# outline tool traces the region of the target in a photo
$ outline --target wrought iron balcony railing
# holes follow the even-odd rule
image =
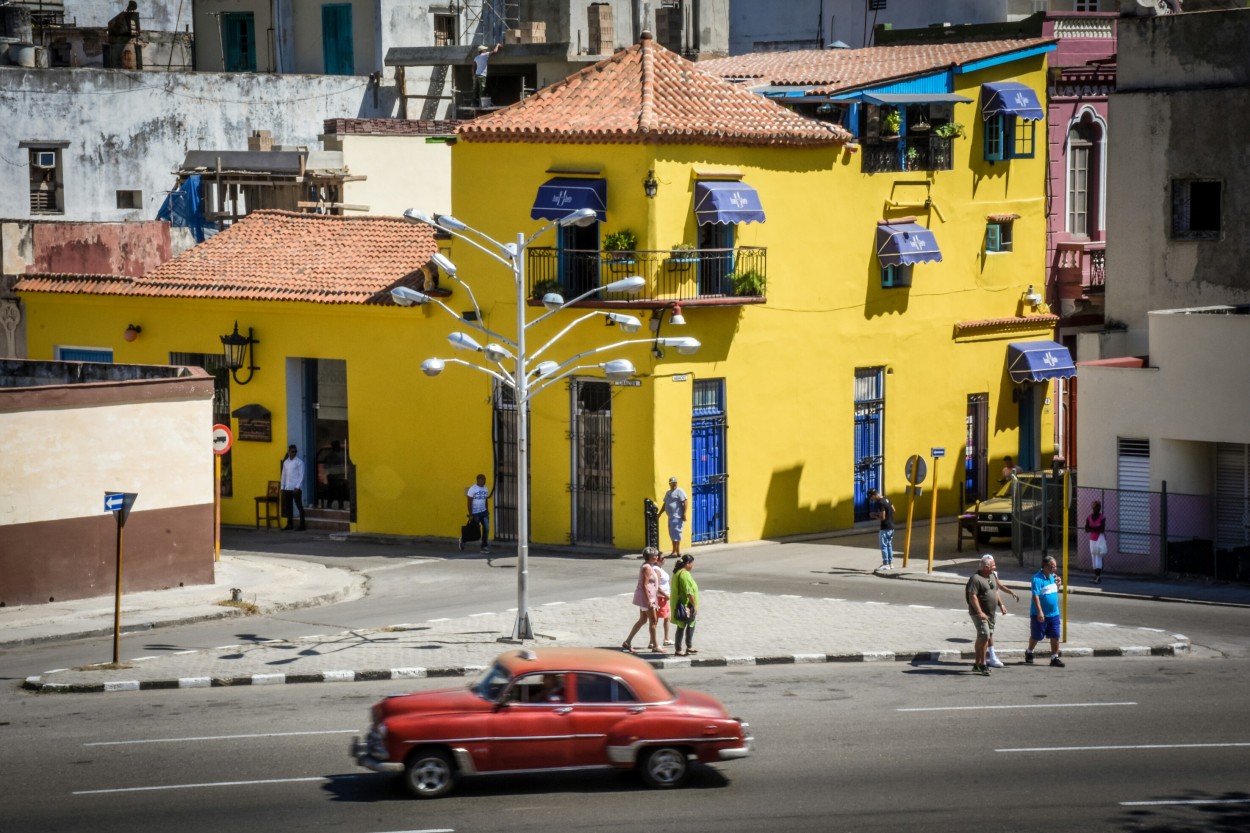
[[[953,166],[953,138],[932,136],[910,136],[891,139],[880,139],[862,144],[862,172],[869,173],[951,170]]]
[[[763,302],[766,291],[766,249],[761,247],[742,247],[731,249],[632,251],[577,250],[545,247],[532,247],[527,250],[526,272],[528,298],[539,301],[547,292],[556,292],[570,298],[630,275],[642,276],[648,282],[640,293],[633,295],[600,293],[582,303],[631,302],[640,306],[661,306],[675,303],[746,304]]]
[[[1105,241],[1064,241],[1056,244],[1056,263],[1061,281],[1069,281],[1074,283],[1077,275],[1082,289],[1086,291],[1092,288],[1101,288],[1105,286],[1105,268],[1106,246]]]

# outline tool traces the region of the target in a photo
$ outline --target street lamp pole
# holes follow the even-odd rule
[[[600,315],[629,335],[640,331],[641,321],[632,315],[595,310],[577,318],[531,354],[527,346],[527,329],[599,291],[633,294],[646,285],[643,277],[631,276],[589,290],[567,301],[557,293],[548,293],[542,300],[546,311],[533,321],[526,322],[525,249],[540,235],[554,226],[585,225],[597,219],[593,209],[584,208],[556,221],[550,222],[528,237],[518,232],[514,243],[506,245],[448,215],[429,216],[411,209],[404,212],[406,220],[438,227],[495,259],[511,271],[516,293],[517,316],[514,340],[486,328],[472,288],[456,275],[456,265],[439,253],[432,259],[452,279],[466,287],[477,314],[474,321],[465,321],[441,300],[405,286],[391,290],[393,300],[401,306],[434,303],[457,320],[503,343],[480,345],[464,332],[453,332],[448,337],[453,347],[483,354],[496,370],[462,359],[428,358],[421,363],[422,372],[429,376],[439,375],[448,363],[459,364],[488,375],[513,390],[516,409],[517,545],[517,613],[510,639],[520,641],[534,638],[528,605],[529,489],[528,405],[531,397],[577,371],[598,368],[611,381],[622,381],[635,373],[634,364],[623,358],[595,364],[578,364],[583,358],[616,348],[640,343],[672,347],[682,354],[693,354],[702,345],[691,337],[627,339],[584,351],[561,362],[549,361],[537,362],[538,357],[580,322]],[[494,246],[492,250],[466,235],[468,231]]]

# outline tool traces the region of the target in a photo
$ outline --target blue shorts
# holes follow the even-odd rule
[[[1030,618],[1030,635],[1032,640],[1037,641],[1041,641],[1046,638],[1057,639],[1061,637],[1061,618],[1058,616],[1050,617],[1046,617],[1044,622],[1038,622],[1035,616]]]

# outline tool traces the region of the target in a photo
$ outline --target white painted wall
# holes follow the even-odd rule
[[[0,164],[0,218],[29,218],[29,172],[20,142],[30,140],[71,142],[62,152],[65,187],[65,213],[43,218],[76,221],[115,221],[153,219],[188,149],[247,149],[247,137],[253,130],[271,130],[276,144],[317,147],[325,119],[388,116],[394,101],[384,94],[376,110],[367,80],[359,77],[205,73],[151,73],[78,69],[30,70],[9,67],[0,73],[0,156],[14,164]],[[143,209],[116,209],[116,190],[142,190]]]
[[[326,150],[342,150],[345,165],[353,175],[366,175],[367,180],[344,183],[343,201],[352,204],[364,204],[369,206],[368,214],[399,216],[409,207],[432,213],[451,213],[451,145],[443,142],[429,143],[421,136],[331,134],[324,138]]]
[[[212,400],[207,398],[191,401],[131,403],[75,408],[58,408],[0,413],[0,430],[4,436],[22,438],[0,447],[0,525],[69,519],[103,514],[103,492],[115,490],[139,493],[135,511],[209,504],[213,502],[213,458],[211,446]]]

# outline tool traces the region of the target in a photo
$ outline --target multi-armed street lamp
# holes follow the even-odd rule
[[[420,367],[427,376],[437,376],[448,363],[463,365],[486,374],[514,391],[516,410],[517,532],[518,584],[517,615],[511,637],[514,641],[534,638],[528,611],[529,490],[528,485],[528,410],[530,398],[564,378],[580,370],[601,369],[609,381],[623,381],[636,372],[632,362],[621,357],[601,363],[578,364],[587,357],[627,345],[642,343],[671,347],[684,354],[693,354],[702,345],[691,337],[627,339],[578,353],[562,362],[537,360],[544,352],[579,323],[600,315],[606,318],[609,325],[617,324],[626,335],[639,332],[642,322],[633,315],[595,310],[579,317],[532,353],[527,351],[526,331],[558,312],[598,292],[635,294],[645,286],[645,279],[634,275],[594,288],[566,301],[559,293],[548,293],[541,300],[547,311],[532,321],[526,322],[525,250],[537,237],[555,226],[585,226],[596,220],[596,211],[583,207],[558,220],[548,223],[528,237],[519,232],[514,243],[503,244],[449,215],[426,215],[411,209],[404,212],[405,219],[444,230],[496,260],[512,272],[516,293],[517,316],[515,336],[511,339],[482,325],[482,314],[471,287],[456,275],[456,266],[439,252],[432,257],[438,267],[467,290],[476,317],[461,322],[493,339],[483,346],[466,332],[454,331],[448,337],[453,347],[482,355],[492,367],[458,358],[427,358]],[[396,304],[405,305],[435,303],[458,321],[462,318],[441,300],[408,287],[396,287],[391,294]]]

